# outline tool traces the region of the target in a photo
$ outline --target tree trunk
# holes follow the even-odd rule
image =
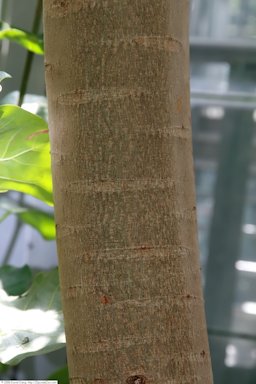
[[[44,10],[47,90],[49,101],[49,113],[59,264],[66,334],[70,384],[173,384],[212,383],[210,363],[201,288],[196,229],[196,216],[191,141],[189,94],[188,41],[188,24],[189,2],[185,0],[46,0]]]

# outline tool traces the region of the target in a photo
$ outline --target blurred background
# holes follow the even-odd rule
[[[256,384],[256,151],[256,0],[191,0],[191,98],[194,156],[196,180],[199,234],[202,270],[202,278],[205,294],[207,321],[212,358],[215,384]],[[0,224],[0,263],[7,262],[18,267],[28,263],[33,269],[49,269],[57,264],[55,241],[44,241],[38,232],[25,224],[20,225],[17,232],[17,218],[13,214]],[[12,74],[12,79],[5,81],[0,103],[17,101],[26,53],[23,48],[4,40],[0,42],[0,69]],[[65,350],[43,356],[26,359],[16,370],[15,377],[19,379],[42,379],[60,365],[65,364]],[[47,117],[43,71],[43,56],[35,56],[28,86],[28,94],[25,99],[25,108],[36,113],[41,108],[41,114]],[[30,0],[0,0],[0,19],[20,28],[30,30],[36,3]],[[39,203],[29,197],[27,202],[33,206]],[[17,199],[14,192],[12,198]]]
[[[208,328],[212,358],[215,384],[248,384],[256,383],[256,158],[255,154],[256,90],[256,0],[193,0],[191,6],[191,98],[194,151],[198,212],[199,236]]]

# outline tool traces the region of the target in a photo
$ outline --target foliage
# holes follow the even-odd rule
[[[51,271],[38,273],[34,278],[31,287],[21,296],[12,296],[8,295],[4,288],[3,280],[0,275],[0,282],[2,286],[0,290],[0,310],[1,314],[0,321],[0,361],[5,364],[17,364],[23,359],[29,356],[49,352],[58,349],[64,346],[65,340],[63,325],[63,317],[61,307],[57,267]],[[17,270],[17,280],[21,282],[25,280],[25,270],[21,271]],[[16,273],[12,270],[13,275]]]
[[[11,78],[11,77],[8,73],[1,71],[0,72],[0,83],[5,79],[7,78]],[[0,92],[2,90],[2,86],[0,85]]]
[[[65,366],[54,373],[47,378],[47,380],[54,380],[58,382],[58,383],[65,384],[69,384],[69,379],[68,368],[69,367]]]
[[[0,268],[0,279],[2,287],[9,296],[19,296],[26,292],[30,287],[32,283],[32,273],[30,269],[27,265],[21,268],[17,268],[7,265]]]
[[[53,204],[52,195],[51,173],[50,164],[50,152],[47,125],[44,120],[18,107],[10,105],[0,106],[0,190],[4,191],[11,189],[30,194],[49,204]]]
[[[3,39],[7,39],[11,41],[15,42],[22,46],[31,52],[42,55],[43,54],[44,54],[43,42],[43,38],[35,34],[19,29],[11,27],[8,23],[2,22],[1,23],[0,36],[0,40]]]
[[[0,363],[0,374],[6,372],[9,368],[9,366],[5,364]]]
[[[49,137],[47,123],[42,118],[14,105],[0,105],[0,193],[0,209],[2,213],[0,217],[0,223],[12,214],[16,215],[19,221],[28,224],[38,230],[45,239],[50,240],[55,239],[55,227],[53,215],[46,207],[40,208],[28,204],[26,198],[14,199],[7,191],[14,191],[30,195],[49,205],[53,205],[50,159]],[[16,365],[26,357],[52,351],[61,348],[65,345],[65,339],[59,289],[58,272],[57,268],[47,272],[41,272],[33,277],[32,272],[28,266],[17,268],[7,265],[0,267],[0,373],[7,372],[9,365]],[[19,105],[21,105],[26,91],[32,54],[43,54],[43,38],[37,34],[42,8],[42,1],[38,0],[33,27],[33,33],[28,32],[12,27],[6,23],[0,23],[0,39],[7,39],[15,42],[30,51],[29,61],[25,64],[22,83],[19,95]],[[53,380],[57,380],[64,384],[68,384],[68,372],[66,366],[51,376]],[[0,72],[0,82],[12,76],[4,72]]]
[[[44,211],[37,208],[32,207],[24,203],[23,204],[19,204],[14,200],[7,196],[3,195],[4,196],[0,196],[0,209],[4,212],[0,218],[0,223],[13,213],[21,220],[25,223],[28,224],[37,230],[42,236],[46,240],[55,240],[55,224],[53,214]]]

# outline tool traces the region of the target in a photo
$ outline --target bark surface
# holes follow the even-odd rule
[[[44,12],[47,92],[49,100],[49,116],[60,276],[67,343],[70,384],[211,384],[212,380],[199,268],[192,155],[189,96],[188,17],[190,3],[186,0],[44,0]]]

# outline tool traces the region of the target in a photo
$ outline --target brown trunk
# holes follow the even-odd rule
[[[46,73],[49,110],[59,262],[65,324],[70,382],[74,384],[173,384],[212,383],[210,363],[201,288],[196,231],[196,218],[190,126],[188,53],[188,23],[189,1],[182,0],[45,0],[44,20],[45,25]]]

